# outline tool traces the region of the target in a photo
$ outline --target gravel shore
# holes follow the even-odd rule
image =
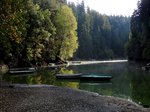
[[[134,103],[118,98],[111,97],[105,96],[101,96],[96,93],[94,93],[78,90],[53,86],[43,85],[34,85],[30,86],[26,85],[12,85],[14,86],[10,86],[0,87],[0,112],[150,112],[150,109],[146,109]]]

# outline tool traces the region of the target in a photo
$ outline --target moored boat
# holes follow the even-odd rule
[[[83,81],[108,81],[112,79],[112,76],[104,75],[88,74],[90,75],[76,74],[56,74],[56,78],[59,79],[77,79]]]
[[[83,75],[81,74],[56,74],[56,78],[59,79],[78,79]]]
[[[98,81],[108,81],[112,79],[112,76],[105,75],[101,75],[91,74],[89,75],[82,75],[80,78],[80,80],[92,80],[95,81],[93,80]]]

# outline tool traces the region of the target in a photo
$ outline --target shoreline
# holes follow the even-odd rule
[[[101,61],[68,61],[67,64],[60,64],[56,65],[55,63],[50,63],[50,65],[44,66],[37,66],[34,68],[45,68],[49,67],[53,68],[62,67],[66,66],[65,67],[77,65],[83,65],[96,64],[111,63],[117,63],[128,62],[128,60],[105,60]],[[2,65],[4,66],[0,66],[0,71],[1,73],[5,73],[9,71],[10,67],[9,69],[7,65]],[[19,68],[18,66],[16,69]]]
[[[51,85],[37,85],[17,84],[7,84],[3,86],[0,86],[0,97],[0,107],[0,111],[11,111],[13,112],[18,111],[23,112],[30,111],[34,111],[47,112],[45,111],[54,112],[104,112],[150,112],[150,108],[144,108],[143,106],[139,105],[136,103],[124,99],[111,96],[107,96],[99,95],[98,93],[90,92],[82,90],[78,90],[64,87],[59,87]],[[111,61],[75,61],[73,64],[77,62],[79,65],[103,63],[115,63],[117,61]],[[127,60],[117,60],[118,63],[119,62],[127,62]],[[73,109],[72,107],[73,104]]]
[[[46,111],[53,112],[149,112],[150,108],[145,108],[133,102],[123,99],[114,97],[106,96],[99,95],[98,93],[89,92],[81,90],[79,90],[63,87],[59,87],[51,85],[30,85],[14,84],[10,87],[0,87],[0,111],[7,111],[16,112],[14,111],[20,112],[33,111],[48,112]]]
[[[102,61],[68,61],[67,64],[58,64],[58,65],[54,63],[50,63],[49,65],[45,66],[41,66],[38,68],[50,68],[48,67],[52,68],[63,67],[73,66],[80,65],[84,65],[97,64],[111,63],[119,63],[128,62],[128,60],[104,60]]]
[[[124,62],[128,62],[128,60],[104,60],[102,61],[70,61],[69,60],[68,65],[83,65],[94,64],[107,63],[119,63],[120,61],[120,63]]]

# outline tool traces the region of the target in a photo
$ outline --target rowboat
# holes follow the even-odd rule
[[[81,74],[56,74],[56,78],[59,79],[81,79],[79,78],[83,75]]]
[[[90,75],[76,74],[56,74],[56,78],[59,79],[77,79],[83,81],[108,81],[112,79],[112,76],[104,75],[88,74]]]
[[[87,80],[94,81],[108,81],[112,79],[112,76],[105,75],[101,75],[91,74],[89,75],[82,75],[80,78],[80,80],[86,80],[89,81]]]

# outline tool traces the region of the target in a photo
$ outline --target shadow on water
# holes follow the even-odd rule
[[[72,66],[64,69],[54,70],[44,69],[40,70],[34,74],[25,75],[21,76],[11,76],[8,74],[3,75],[3,79],[12,83],[29,84],[43,84],[54,85],[63,87],[67,87],[95,92],[99,93],[101,95],[106,95],[118,97],[127,99],[133,101],[146,107],[150,107],[150,71],[143,71],[140,69],[142,65],[138,64],[125,62],[123,63],[117,63],[97,64],[88,65]],[[77,73],[90,74],[101,74],[110,75],[114,78],[110,81],[97,81],[99,82],[91,81],[70,80],[57,80],[55,75],[58,73],[65,74],[73,74]]]

